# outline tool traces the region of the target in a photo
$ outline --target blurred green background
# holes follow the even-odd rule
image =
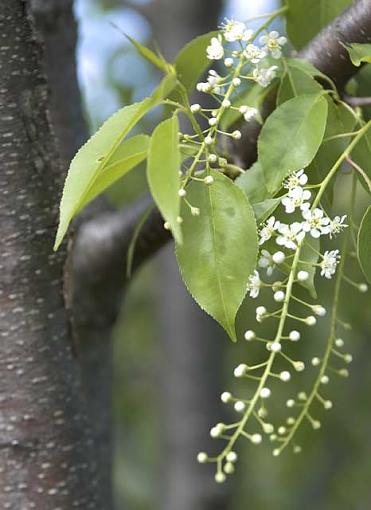
[[[115,331],[114,381],[115,445],[115,491],[117,508],[131,510],[310,510],[367,510],[371,508],[371,406],[369,390],[371,386],[370,299],[348,286],[343,291],[342,317],[353,325],[353,331],[344,333],[347,349],[354,357],[350,379],[332,378],[326,393],[334,402],[334,408],[324,416],[324,410],[318,410],[318,417],[324,424],[317,433],[305,424],[298,437],[304,451],[298,456],[288,451],[277,459],[272,457],[270,444],[255,446],[241,443],[237,473],[223,487],[215,486],[211,470],[195,462],[196,451],[213,448],[208,435],[209,427],[226,417],[219,401],[220,391],[235,387],[231,376],[235,365],[246,360],[247,343],[231,344],[218,327],[198,310],[182,286],[170,246],[137,274],[126,297],[120,320]],[[278,4],[272,0],[130,0],[76,0],[75,12],[79,25],[78,70],[86,117],[92,133],[115,110],[150,93],[160,78],[156,70],[140,58],[114,24],[145,44],[158,45],[165,57],[172,58],[183,44],[196,35],[214,28],[224,16],[243,19],[273,10]],[[117,207],[128,204],[147,191],[142,168],[114,186],[108,193],[109,200]],[[315,375],[309,367],[300,379],[277,387],[277,413],[283,420],[289,415],[283,401],[305,387]],[[321,321],[320,325],[310,330],[300,345],[305,360],[321,353],[326,342],[326,321]],[[337,189],[335,211],[341,211],[348,197],[349,177],[342,175]],[[239,332],[256,322],[247,303],[238,315]],[[149,132],[162,113],[157,111],[146,118],[140,128]],[[369,95],[370,71],[363,70],[364,80],[357,84],[362,94]],[[360,192],[356,203],[360,215],[368,199]],[[325,282],[320,291],[326,304],[331,286]]]

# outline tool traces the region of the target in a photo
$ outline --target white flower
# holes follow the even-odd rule
[[[298,171],[291,174],[285,182],[284,187],[288,189],[291,189],[303,186],[308,182],[308,176],[304,173],[304,169],[302,169]]]
[[[282,53],[281,49],[283,45],[285,45],[287,41],[286,37],[280,36],[277,31],[271,31],[269,34],[261,36],[259,42],[264,45],[263,49],[273,57],[273,58],[278,59],[281,57]]]
[[[260,68],[262,69],[255,68],[253,71],[253,79],[260,85],[265,88],[269,85],[276,76],[276,70],[279,68],[276,66],[272,66],[268,68]]]
[[[247,41],[251,38],[253,34],[253,30],[247,30],[245,24],[242,22],[226,19],[224,23],[220,26],[222,27],[224,37],[228,42],[243,41]]]
[[[244,54],[245,58],[253,64],[258,64],[266,55],[266,54],[262,49],[257,46],[253,44],[248,44],[244,50]]]
[[[239,108],[240,113],[244,116],[245,121],[248,122],[250,121],[257,116],[258,112],[258,109],[248,106],[244,105]]]
[[[280,223],[279,221],[276,221],[274,216],[273,216],[268,219],[268,220],[264,227],[261,229],[260,233],[260,237],[259,244],[261,245],[272,237],[274,231],[278,230]]]
[[[265,317],[267,313],[267,309],[263,306],[258,306],[256,309],[256,319],[258,322],[262,322],[262,321]]]
[[[293,213],[298,206],[302,211],[306,211],[310,206],[310,202],[305,202],[311,198],[311,192],[300,187],[299,187],[289,189],[288,195],[281,199],[281,203],[284,205],[286,213]]]
[[[260,393],[260,397],[263,399],[269,398],[271,394],[271,390],[269,388],[265,387],[261,389]]]
[[[255,270],[253,274],[249,277],[249,281],[247,285],[247,289],[249,292],[250,297],[255,298],[259,297],[258,296],[260,291],[261,283],[260,277],[258,271]]]
[[[329,233],[329,225],[330,221],[329,218],[325,217],[323,210],[319,208],[316,208],[312,211],[308,210],[304,210],[302,214],[306,221],[302,225],[304,232],[310,232],[311,236],[318,239],[321,235]]]
[[[220,87],[220,83],[222,79],[221,77],[215,70],[211,69],[210,71],[209,69],[209,75],[207,79],[208,85],[209,83],[210,91],[211,91],[217,94],[219,94],[222,92],[222,88]]]
[[[337,234],[341,232],[344,228],[348,227],[348,225],[344,223],[344,222],[347,217],[345,214],[344,216],[340,217],[341,216],[337,216],[332,220],[330,220],[329,226],[329,230],[330,238],[332,238],[332,236]]]
[[[261,252],[261,256],[258,261],[258,263],[259,267],[264,268],[265,268],[268,276],[271,276],[273,272],[274,268],[274,264],[272,256],[267,250],[263,249]]]
[[[276,243],[281,246],[285,246],[286,248],[296,250],[298,244],[302,241],[305,236],[305,232],[302,231],[302,223],[295,222],[290,225],[282,224],[279,225],[278,231],[280,235],[276,238]]]
[[[320,264],[321,270],[321,276],[325,276],[325,278],[330,279],[334,275],[336,271],[336,267],[339,262],[340,257],[339,252],[339,250],[333,250],[331,251],[327,251],[324,253],[323,258]]]
[[[217,36],[219,37],[213,37],[210,42],[210,44],[207,48],[207,58],[211,60],[219,60],[223,58],[224,54],[224,50],[221,40],[222,42],[221,36]]]
[[[208,93],[211,91],[211,87],[209,83],[203,82],[199,82],[198,84],[197,82],[196,88],[199,92]]]

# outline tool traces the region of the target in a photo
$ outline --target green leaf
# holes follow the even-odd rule
[[[169,63],[161,56],[158,55],[135,39],[131,37],[125,33],[125,36],[137,50],[140,55],[148,61],[167,74],[175,72],[174,67]]]
[[[254,213],[256,218],[257,224],[264,222],[267,218],[271,216],[281,202],[281,198],[273,198],[271,199],[267,199],[262,202],[257,202],[253,204]]]
[[[354,65],[358,67],[364,62],[371,63],[371,44],[352,43],[348,46],[345,46],[349,54],[351,60]]]
[[[322,141],[325,131],[327,115],[327,101],[320,95],[311,94],[296,97],[280,105],[268,118],[262,129],[258,141],[259,160],[261,164],[265,175],[268,191],[274,193],[279,189],[284,178],[292,172],[308,166],[316,154]]]
[[[73,217],[80,211],[82,204],[86,204],[91,189],[95,184],[109,160],[113,158],[115,153],[120,147],[121,143],[131,130],[149,110],[155,106],[174,88],[176,81],[175,76],[166,76],[154,94],[154,95],[140,102],[122,108],[108,119],[99,129],[80,149],[72,160],[65,183],[60,206],[60,220],[56,237],[54,249],[59,247]]]
[[[362,219],[358,235],[357,250],[358,257],[360,265],[365,276],[368,282],[371,283],[371,206],[369,206],[365,214]]]
[[[351,156],[354,162],[364,171],[366,178],[368,182],[361,176],[357,172],[357,176],[364,187],[368,192],[370,191],[368,184],[371,180],[371,133],[367,132],[361,139],[353,150]]]
[[[210,65],[211,61],[207,58],[206,49],[209,44],[210,44],[211,38],[217,36],[218,32],[216,30],[197,37],[184,46],[177,56],[174,65],[179,80],[184,86],[188,92],[192,91],[200,77]]]
[[[350,113],[349,109],[342,104],[335,104],[333,100],[327,97],[328,109],[328,114],[325,133],[324,140],[310,166],[308,172],[311,178],[311,182],[320,182],[324,179],[328,172],[346,148],[349,143],[349,137],[332,139],[327,141],[327,138],[341,134],[351,132],[355,126],[355,121],[354,116]],[[332,202],[334,180],[332,180],[326,190],[324,197],[329,206]]]
[[[180,212],[180,198],[178,194],[180,186],[180,178],[179,174],[180,166],[180,153],[178,141],[179,133],[179,124],[177,116],[176,115],[164,121],[157,126],[152,135],[148,154],[147,177],[151,193],[163,217],[169,224],[174,237],[178,243],[182,242],[181,228],[177,220]]]
[[[277,105],[281,104],[294,97],[305,94],[318,94],[323,89],[320,85],[312,76],[312,75],[295,66],[291,66],[291,62],[287,61],[286,71],[281,80],[277,98]]]
[[[252,167],[247,170],[235,180],[235,184],[241,188],[247,196],[251,204],[264,201],[267,198],[271,196],[266,186],[265,177],[262,167],[258,160]]]
[[[183,244],[176,249],[178,262],[185,283],[190,292],[199,305],[225,328],[232,340],[236,340],[235,317],[245,295],[248,279],[255,267],[257,254],[257,237],[256,224],[252,208],[243,192],[229,179],[213,170],[214,183],[209,186],[193,181],[187,189],[189,201],[195,206],[200,208],[200,215],[196,217],[191,215],[188,207],[184,206],[182,211],[183,223]]]
[[[300,49],[306,45],[314,36],[334,18],[337,16],[352,3],[352,0],[288,0],[289,9],[287,13],[287,31],[290,40],[296,49]]]
[[[146,159],[148,148],[150,138],[146,135],[138,135],[123,142],[117,149],[107,163],[102,169],[82,200],[77,211],[78,212],[101,193],[119,179],[125,175],[139,164]]]
[[[325,79],[328,78],[326,75],[316,68],[313,64],[306,60],[297,58],[287,58],[286,60],[291,68],[294,68],[306,73],[313,77],[321,77]]]

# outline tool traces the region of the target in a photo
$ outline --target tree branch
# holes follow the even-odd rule
[[[321,71],[329,76],[340,89],[348,80],[360,70],[351,63],[347,52],[341,43],[366,42],[371,41],[371,2],[367,0],[358,0],[318,34],[297,56],[307,59]],[[79,252],[82,246],[89,244],[91,253],[91,262],[96,271],[102,270],[109,265],[119,263],[123,267],[131,235],[143,212],[142,208],[139,204],[130,211],[123,211],[94,220],[80,233],[84,237],[75,246],[75,259],[80,260],[84,256]],[[136,268],[147,259],[151,258],[170,238],[167,232],[163,230],[163,221],[156,208],[150,215],[141,233],[139,242],[135,251],[134,264]],[[246,165],[250,166],[256,159],[256,144],[260,129],[258,123],[249,123],[249,129],[244,133],[243,158]],[[272,110],[273,102],[272,97],[265,107],[266,115]],[[94,275],[98,279],[98,271]],[[100,235],[95,234],[96,228]],[[114,238],[118,241],[113,243]]]

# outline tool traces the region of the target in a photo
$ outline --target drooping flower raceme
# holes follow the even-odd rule
[[[319,320],[326,315],[326,308],[320,303],[309,303],[295,295],[297,286],[311,287],[317,267],[322,278],[331,279],[336,272],[340,259],[339,250],[324,251],[323,256],[312,241],[326,235],[330,239],[341,232],[346,227],[344,215],[331,219],[321,206],[320,197],[312,190],[321,185],[308,186],[308,176],[303,168],[286,177],[276,216],[269,216],[258,232],[260,251],[257,261],[258,268],[250,275],[246,290],[250,299],[258,300],[255,310],[257,327],[265,321],[278,321],[277,331],[273,338],[263,338],[253,329],[246,330],[244,337],[247,342],[258,342],[263,345],[265,360],[256,364],[241,363],[234,369],[234,376],[241,381],[259,381],[254,394],[249,390],[246,397],[235,396],[229,391],[224,391],[221,396],[222,402],[232,406],[234,412],[238,413],[238,419],[229,425],[218,423],[209,431],[212,437],[226,439],[227,445],[217,457],[210,458],[204,451],[197,456],[200,463],[215,462],[217,467],[215,480],[220,483],[233,473],[237,455],[233,449],[235,442],[242,436],[255,445],[261,444],[264,434],[269,436],[270,441],[279,445],[273,451],[273,455],[278,456],[295,434],[298,418],[290,416],[285,424],[277,428],[267,420],[269,400],[274,393],[273,381],[288,385],[293,371],[299,373],[305,370],[307,364],[300,359],[296,359],[287,349],[287,342],[293,345],[301,339],[300,327],[314,328]],[[197,91],[212,95],[216,105],[205,109],[199,104],[189,105],[196,124],[199,115],[207,121],[207,127],[191,136],[185,134],[181,139],[182,143],[197,151],[197,156],[190,158],[191,163],[185,163],[179,195],[194,216],[202,215],[203,211],[194,204],[190,204],[184,192],[189,179],[200,182],[200,186],[213,186],[214,178],[208,172],[212,169],[222,172],[229,165],[224,153],[218,154],[218,143],[220,135],[240,141],[244,132],[234,126],[230,131],[222,129],[224,113],[235,112],[247,122],[261,118],[257,104],[240,103],[240,99],[243,86],[254,81],[262,88],[268,87],[276,77],[282,67],[279,60],[286,40],[275,31],[268,32],[259,38],[243,23],[235,20],[225,20],[219,35],[211,38],[206,53],[209,61],[220,61],[217,70],[210,69],[206,80],[197,84]],[[318,420],[313,420],[309,412],[309,396],[300,391],[297,397],[287,399],[287,406],[302,409],[300,421],[303,416],[316,428],[320,427]],[[310,366],[321,367],[321,384],[328,383],[328,375],[324,373],[320,356],[314,356]],[[269,302],[274,305],[264,305],[259,303],[266,291],[270,292]],[[303,308],[299,315],[291,308],[294,301]],[[310,398],[321,401],[322,397],[317,390]],[[206,171],[206,177],[200,178],[197,173],[201,170]],[[324,400],[326,410],[331,407],[328,400]],[[298,452],[301,448],[294,444],[294,451]],[[272,58],[276,60],[276,65],[272,65]]]

